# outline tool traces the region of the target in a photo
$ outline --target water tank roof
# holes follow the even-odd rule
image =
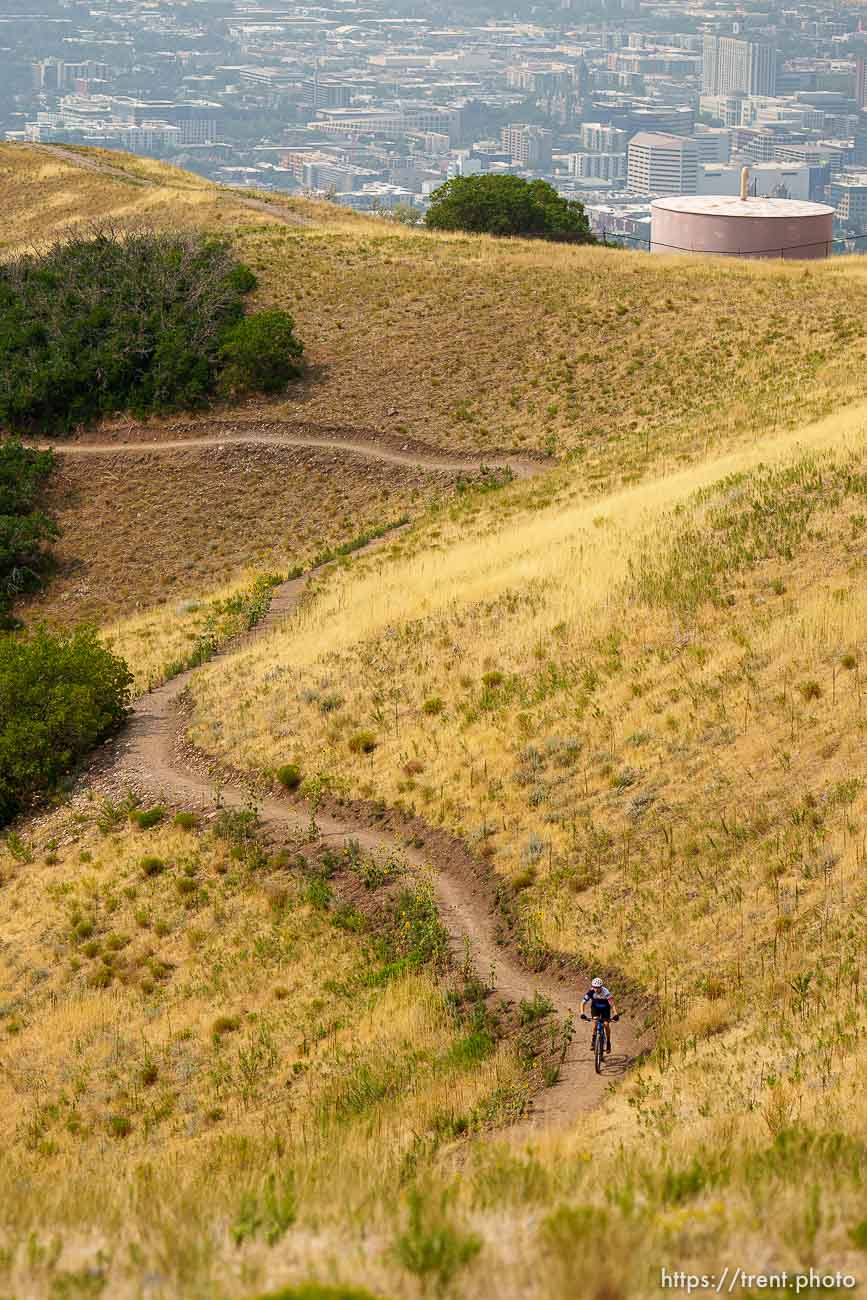
[[[722,195],[691,196],[690,195],[654,200],[651,207],[701,216],[736,218],[786,218],[815,217],[834,213],[835,209],[828,205],[807,201],[767,197],[753,197],[743,200],[738,196]]]

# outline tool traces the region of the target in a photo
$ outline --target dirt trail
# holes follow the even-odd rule
[[[142,188],[173,188],[165,178],[152,177],[129,171],[109,163],[103,159],[81,154],[62,146],[47,143],[32,146],[82,170],[105,175]],[[214,185],[201,177],[201,185],[182,185],[178,183],[175,187],[181,190],[208,190],[213,188],[218,198],[228,197],[239,205],[252,210],[264,212],[276,221],[295,226],[312,226],[312,221],[281,205],[279,197],[271,201],[247,195],[233,187]]]
[[[275,423],[270,426],[276,432],[266,432],[258,425],[247,429],[241,424],[224,427],[213,423],[204,427],[214,430],[209,434],[192,433],[184,437],[164,437],[165,430],[153,430],[158,435],[148,442],[144,437],[131,441],[78,441],[43,443],[62,456],[80,457],[169,452],[191,448],[211,447],[217,449],[229,445],[314,446],[356,455],[388,463],[409,465],[415,468],[474,473],[486,466],[509,469],[516,478],[532,477],[542,471],[542,462],[504,452],[471,453],[455,456],[442,449],[416,441],[341,430],[304,431],[295,423]]]
[[[489,889],[480,876],[474,876],[471,860],[463,845],[454,840],[445,851],[443,835],[432,835],[423,850],[407,848],[397,834],[374,828],[362,819],[318,813],[319,831],[336,845],[353,838],[369,851],[398,851],[414,868],[431,871],[440,911],[456,955],[462,959],[467,949],[482,979],[493,973],[498,996],[517,1002],[539,992],[549,998],[559,1016],[575,1013],[577,1028],[557,1084],[539,1094],[529,1117],[512,1131],[519,1140],[528,1130],[565,1126],[581,1113],[600,1103],[611,1080],[623,1075],[645,1045],[630,1015],[612,1030],[615,1049],[602,1075],[595,1075],[589,1049],[589,1027],[578,1019],[580,997],[593,972],[582,972],[566,981],[549,974],[535,975],[525,970],[513,954],[497,943]],[[435,470],[478,471],[483,466],[508,466],[517,477],[530,477],[544,470],[541,461],[497,452],[456,457],[418,442],[344,430],[303,431],[296,425],[272,425],[275,431],[209,423],[210,434],[166,437],[167,430],[152,430],[160,436],[148,441],[70,442],[52,445],[63,457],[148,453],[231,444],[314,445],[385,461]],[[130,724],[120,739],[110,776],[187,806],[212,807],[214,792],[211,783],[179,754],[177,703],[189,680],[188,671],[136,702]],[[265,636],[291,614],[301,598],[307,578],[300,578],[277,587],[268,617],[251,633],[224,649],[223,655],[235,654],[254,638]],[[309,813],[288,801],[270,798],[257,805],[264,825],[302,831],[309,823]],[[161,183],[128,173],[99,160],[55,147],[41,146],[68,163],[146,186]],[[260,199],[231,192],[232,200],[290,224],[303,224],[295,214]],[[247,800],[246,790],[221,787],[223,804],[239,807]]]
[[[114,166],[94,156],[78,153],[72,149],[50,143],[26,145],[27,149],[34,149],[57,158],[70,165],[89,172],[103,174],[143,187],[154,187],[159,183],[150,178],[126,171],[120,167]]]
[[[312,219],[302,216],[288,208],[280,206],[279,200],[269,201],[265,199],[249,197],[233,188],[227,191],[232,199],[248,209],[263,212],[273,219],[284,224],[307,227],[311,227],[316,224]]]
[[[398,851],[413,867],[431,872],[440,912],[459,961],[468,950],[480,977],[487,980],[493,970],[497,995],[515,1002],[532,998],[537,991],[547,996],[560,1016],[575,1012],[576,1031],[557,1084],[537,1096],[531,1115],[511,1132],[519,1140],[535,1129],[563,1126],[588,1109],[600,1103],[610,1082],[624,1074],[645,1045],[629,1009],[613,1030],[614,1050],[602,1075],[596,1076],[589,1050],[589,1026],[578,1020],[580,997],[594,972],[584,972],[565,981],[552,974],[533,974],[524,969],[512,952],[497,943],[490,891],[462,843],[438,832],[432,832],[422,849],[407,848],[398,833],[371,826],[370,820],[350,812],[316,812],[319,830],[335,846],[354,838],[368,851]],[[177,703],[192,674],[188,671],[137,701],[130,724],[120,739],[110,777],[187,807],[213,808],[214,785],[183,756],[178,741]],[[269,614],[258,627],[223,650],[223,656],[235,654],[260,637],[265,637],[293,614],[308,581],[305,576],[277,587]],[[309,811],[300,805],[273,797],[257,803],[265,827],[304,831],[309,824]],[[220,786],[220,797],[227,806],[241,806],[249,796],[246,790]],[[387,536],[365,549],[372,550],[390,540]]]

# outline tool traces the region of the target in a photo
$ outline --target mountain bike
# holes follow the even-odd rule
[[[592,1020],[594,1025],[593,1042],[594,1061],[596,1074],[601,1072],[605,1051],[606,1038],[603,1018],[593,1016]],[[582,1013],[581,1019],[587,1020],[592,1018]],[[611,1018],[615,1021],[619,1019],[619,1014]]]

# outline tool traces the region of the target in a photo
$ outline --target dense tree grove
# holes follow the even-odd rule
[[[256,316],[244,317],[244,298],[257,283],[251,271],[236,260],[228,243],[196,232],[126,232],[110,228],[62,239],[45,253],[19,256],[0,269],[0,425],[17,432],[61,433],[123,409],[142,417],[157,412],[202,406],[219,389],[256,388],[258,376],[265,375],[269,391],[285,384],[296,372],[301,349],[289,314],[270,312],[268,329],[253,329]],[[237,346],[250,329],[256,344],[253,368],[248,362],[254,350]],[[231,383],[220,382],[231,365]]]
[[[595,243],[583,205],[579,202],[562,198],[551,185],[541,180],[527,181],[512,175],[483,174],[452,179],[433,192],[431,205],[427,212],[426,223],[431,229],[485,233],[500,236],[536,237],[559,242]]]

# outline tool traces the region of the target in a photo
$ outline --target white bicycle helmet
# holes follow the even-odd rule
[[[602,978],[596,977],[591,980],[591,987],[595,988],[599,988],[603,987],[603,983]]]

